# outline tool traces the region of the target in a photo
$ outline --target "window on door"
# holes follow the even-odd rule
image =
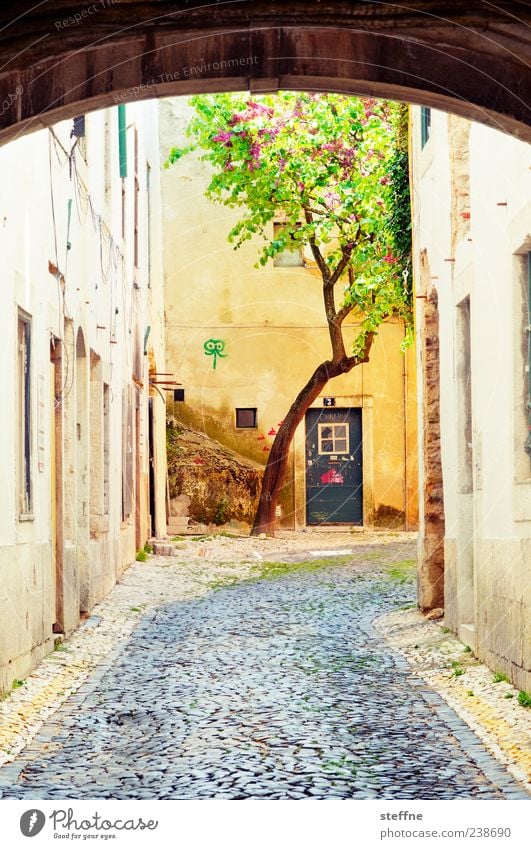
[[[332,423],[330,424],[319,424],[318,438],[319,444],[319,454],[343,454],[348,451],[349,439],[349,423]]]

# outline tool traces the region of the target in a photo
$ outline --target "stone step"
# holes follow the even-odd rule
[[[177,547],[169,542],[159,542],[161,541],[152,543],[153,553],[154,555],[167,556],[175,556],[177,552]]]
[[[167,534],[171,536],[179,534],[184,533],[188,530],[188,525],[189,519],[186,517],[182,517],[181,519],[177,519],[177,517],[171,517],[167,525]]]

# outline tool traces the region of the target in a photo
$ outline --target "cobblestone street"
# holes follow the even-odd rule
[[[156,570],[168,587],[166,598],[136,609],[137,625],[49,718],[31,744],[0,771],[0,793],[3,798],[231,799],[376,798],[394,799],[527,798],[525,793],[455,713],[377,633],[371,622],[383,612],[414,604],[414,542],[390,540],[378,545],[357,544],[348,552],[297,552],[276,558],[267,551],[260,561],[245,562],[233,580],[229,567],[217,572],[202,595],[173,601],[170,592],[173,568],[194,570],[195,558],[155,559],[132,568]],[[98,631],[97,615],[86,624]],[[134,609],[134,594],[129,590],[129,605]]]

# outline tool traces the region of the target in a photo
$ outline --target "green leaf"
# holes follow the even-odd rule
[[[400,316],[405,326],[404,348],[411,343],[413,331],[411,279],[411,223],[408,174],[407,107],[372,98],[364,99],[336,94],[315,94],[303,92],[280,92],[274,95],[227,94],[194,96],[190,101],[194,109],[186,131],[192,144],[173,147],[164,166],[179,169],[183,158],[194,149],[211,169],[211,178],[205,194],[213,201],[239,210],[239,220],[227,236],[237,249],[246,242],[264,240],[256,265],[262,266],[285,249],[314,243],[331,275],[348,256],[341,278],[343,287],[349,273],[352,279],[345,292],[345,302],[359,312],[364,332],[375,332],[388,315]],[[271,223],[279,216],[285,223],[274,235]],[[364,345],[364,335],[354,346]],[[308,275],[311,286],[315,277]]]

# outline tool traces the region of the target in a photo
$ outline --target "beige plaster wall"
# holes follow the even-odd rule
[[[210,171],[193,153],[162,173],[163,222],[167,364],[185,388],[186,407],[175,412],[243,455],[263,463],[274,434],[296,394],[319,363],[331,354],[322,302],[320,278],[305,255],[305,267],[275,267],[272,262],[255,269],[261,244],[258,240],[246,243],[235,252],[226,237],[238,214],[204,198]],[[371,407],[373,458],[365,466],[366,511],[363,521],[386,526],[395,521],[413,528],[417,523],[415,362],[413,352],[400,353],[403,330],[398,322],[389,321],[382,327],[372,349],[370,362],[330,382],[322,395],[334,396],[338,407],[359,399],[354,406]],[[164,161],[173,145],[185,144],[184,130],[191,110],[183,97],[160,101],[161,155]],[[282,503],[284,524],[304,524],[303,423],[296,441],[295,485],[289,480]],[[235,407],[257,407],[258,431],[248,432],[235,429]],[[209,338],[224,342],[224,356],[218,358],[214,369],[213,357],[205,355],[203,346]],[[348,346],[356,337],[356,325],[350,322],[344,331]]]

